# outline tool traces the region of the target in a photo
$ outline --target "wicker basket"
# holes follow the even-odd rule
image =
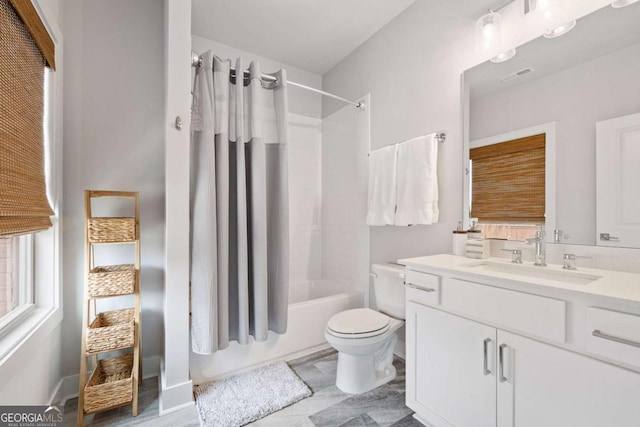
[[[125,217],[94,217],[88,219],[88,235],[90,243],[102,243],[125,242],[133,241],[136,239],[135,218]]]
[[[122,264],[124,265],[101,266],[93,268],[88,274],[88,292],[90,297],[98,297],[132,294],[135,290],[135,282],[136,274],[135,265],[131,264]]]
[[[104,359],[99,361],[84,389],[84,409],[85,413],[91,413],[123,405],[132,401],[133,397],[133,381],[132,377],[133,363],[133,353],[123,355]]]
[[[134,308],[130,309],[126,309],[99,313],[87,329],[87,334],[86,353],[96,353],[134,346]]]

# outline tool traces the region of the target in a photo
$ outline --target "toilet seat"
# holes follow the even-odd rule
[[[383,334],[389,330],[391,322],[391,318],[379,312],[366,308],[347,310],[339,313],[331,317],[327,324],[327,332],[332,335],[341,338],[353,339],[374,337]]]

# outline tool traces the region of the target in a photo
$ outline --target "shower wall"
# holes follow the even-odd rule
[[[322,278],[321,259],[321,146],[322,139],[321,128],[322,121],[316,118],[312,118],[294,114],[290,114],[288,131],[289,141],[289,172],[290,252],[289,275],[291,288],[290,295],[295,292],[294,288],[299,284],[316,280]]]
[[[365,223],[367,203],[368,157],[370,145],[370,99],[368,94],[363,99],[367,107],[363,110],[347,105],[322,120],[322,277],[350,288],[366,290],[368,282],[369,260],[369,229]]]

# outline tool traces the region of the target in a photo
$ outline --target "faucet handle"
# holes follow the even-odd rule
[[[563,235],[564,234],[562,230],[558,229],[554,229],[554,237],[553,242],[556,243],[560,243]]]
[[[566,253],[568,254],[564,254],[563,267],[561,268],[569,270],[575,270],[577,269],[575,263],[576,259],[576,255],[574,254],[570,254]]]
[[[511,262],[513,263],[522,264],[522,250],[520,249],[504,249],[503,247],[502,251],[506,251],[511,252],[512,256],[512,258]]]

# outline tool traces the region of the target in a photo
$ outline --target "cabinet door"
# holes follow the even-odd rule
[[[419,416],[434,426],[478,427],[487,426],[496,427],[496,359],[495,355],[496,329],[412,302],[407,302],[407,405],[417,412]]]
[[[498,357],[498,427],[523,427],[612,426],[620,427],[629,426],[638,427],[640,420],[640,374],[635,373],[591,358],[498,330],[498,351],[502,346],[502,357]]]

